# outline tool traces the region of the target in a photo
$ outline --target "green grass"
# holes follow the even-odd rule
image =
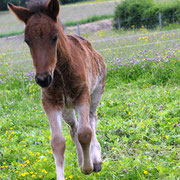
[[[76,26],[78,23],[79,25],[88,23],[97,21],[107,19],[109,19],[113,17],[114,16],[110,14],[108,15],[103,15],[99,16],[95,15],[87,18],[88,19],[82,19],[78,21],[68,21],[64,23],[64,25],[69,26]]]
[[[0,34],[0,38],[12,36],[19,35],[24,33],[24,30],[20,30],[22,31],[14,31]]]
[[[108,70],[105,91],[99,106],[98,111],[97,137],[101,145],[103,158],[102,171],[98,173],[93,173],[89,176],[81,174],[77,160],[75,147],[69,134],[67,125],[63,122],[63,134],[66,140],[65,165],[65,175],[66,179],[86,179],[84,180],[115,179],[178,179],[180,171],[179,154],[180,146],[179,148],[180,140],[179,136],[180,130],[179,126],[180,108],[180,49],[175,42],[163,44],[152,45],[137,49],[129,48],[118,51],[107,51],[101,52],[106,62]],[[0,55],[4,63],[0,68],[1,72],[0,77],[0,128],[1,132],[0,149],[0,178],[4,180],[8,178],[11,179],[25,179],[29,180],[34,179],[55,179],[55,166],[50,144],[50,133],[48,121],[41,105],[40,89],[35,83],[33,79],[34,74],[26,71],[25,68],[26,64],[20,66],[18,71],[16,64],[5,63],[8,58],[8,54]],[[179,38],[179,33],[166,32],[159,35],[155,34],[147,36],[149,42]],[[105,39],[109,35],[114,35],[118,32],[104,32],[102,31],[95,34],[89,34],[87,37],[97,39]],[[144,43],[140,38],[134,38],[120,40],[121,45],[127,45],[135,43],[139,44]],[[112,44],[108,41],[104,41],[99,44],[95,44],[97,49],[108,46],[112,48],[116,44]]]
[[[86,4],[97,3],[110,2],[115,1],[120,2],[120,0],[86,0],[88,1],[84,1],[71,4],[67,4],[64,6],[73,5],[79,5]]]

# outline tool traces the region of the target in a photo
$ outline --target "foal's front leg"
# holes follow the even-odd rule
[[[48,106],[47,108],[44,104],[44,108],[48,117],[50,126],[51,134],[51,145],[53,153],[55,160],[56,168],[57,180],[64,180],[64,158],[65,144],[65,140],[62,134],[62,111],[60,111],[54,108]]]
[[[83,161],[81,167],[81,171],[85,174],[90,174],[93,170],[93,165],[90,154],[90,146],[92,135],[92,130],[89,121],[89,103],[87,102],[83,102],[85,103],[81,103],[77,106],[76,107],[76,112],[77,110],[79,124],[78,129],[78,134],[77,132],[79,142],[82,148],[83,154]]]

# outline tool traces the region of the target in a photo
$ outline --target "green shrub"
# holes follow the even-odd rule
[[[163,1],[159,3],[155,3],[155,1],[153,0],[145,0],[147,1],[141,0],[127,0],[123,1],[116,7],[114,17],[114,27],[118,29],[118,20],[120,24],[120,27],[127,28],[135,27],[136,28],[141,28],[139,27],[144,26],[147,28],[152,28],[157,26],[159,22],[159,18],[158,17],[159,11],[162,15],[162,19],[163,23],[167,24],[175,22],[178,22],[180,19],[180,0],[168,1]]]
[[[153,6],[146,9],[143,14],[143,20],[141,25],[146,26],[146,28],[151,28],[156,27],[159,23],[159,16],[158,18],[159,11],[160,11],[158,6],[154,5]]]
[[[160,11],[162,12],[162,19],[164,23],[168,24],[176,22],[180,22],[180,0],[174,0],[170,1],[165,1],[164,3],[160,3],[159,6],[161,7]]]
[[[128,28],[129,28],[134,25],[138,28],[142,26],[142,23],[143,25],[145,21],[144,12],[147,11],[150,7],[154,6],[154,4],[152,0],[145,0],[147,1],[141,0],[136,0],[138,1],[130,0],[126,0],[121,2],[117,7],[115,11],[115,18],[116,22],[118,19],[120,22],[121,27]],[[115,23],[116,28],[117,27],[117,23]]]

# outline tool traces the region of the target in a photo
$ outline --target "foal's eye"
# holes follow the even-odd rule
[[[58,37],[57,33],[53,38],[52,40],[54,44],[55,42],[56,44]]]
[[[29,46],[30,44],[29,40],[26,39],[24,40],[27,45]]]

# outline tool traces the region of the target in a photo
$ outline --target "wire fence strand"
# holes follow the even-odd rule
[[[176,32],[180,32],[180,29],[176,29],[174,30],[170,30],[157,32],[157,31],[150,33],[141,34],[135,35],[124,36],[116,37],[108,38],[92,41],[90,42],[93,44],[94,44],[107,41],[115,41],[121,39],[132,38],[144,36],[149,36],[155,34],[155,35],[160,34],[167,33]],[[18,51],[8,52],[1,52],[2,55],[6,55],[15,54],[30,52],[29,49],[25,49],[25,50]]]
[[[180,33],[180,29],[176,29],[174,30],[170,30],[157,32],[157,31],[152,33],[148,33],[135,35],[125,36],[120,37],[116,37],[104,39],[93,41],[93,43],[97,43],[105,41],[111,41],[121,39],[132,38],[136,37],[147,36],[155,34],[162,34],[167,32],[167,33],[179,31]]]
[[[160,41],[153,43],[148,43],[139,45],[135,45],[125,46],[119,47],[109,48],[96,50],[100,52],[110,50],[117,49],[121,49],[135,47],[145,46],[158,44],[161,43],[174,42],[179,41],[180,43],[180,39],[175,39],[177,40],[172,39],[174,40]]]
[[[141,44],[137,44],[121,46],[118,46],[110,48],[98,49],[96,48],[97,51],[102,52],[111,50],[120,49],[130,48],[146,46],[153,45],[155,45],[169,43],[173,42],[180,46],[180,39],[173,39],[169,40],[161,41],[147,43]],[[132,38],[145,36],[149,36],[155,34],[155,35],[160,34],[167,33],[180,32],[180,29],[176,29],[176,30],[163,31],[157,32],[149,33],[134,35],[126,36],[111,38],[97,40],[93,42],[92,40],[92,44],[95,45],[96,43],[109,41],[113,41],[113,42],[120,39]],[[6,61],[0,62],[0,64],[1,64],[9,63],[7,64],[17,63],[15,64],[26,62],[30,62],[33,60],[31,59],[25,59],[17,60],[13,59],[10,61]],[[29,50],[25,49],[25,50],[9,52],[0,53],[3,55],[8,56],[6,55],[11,55],[23,53],[30,52]],[[179,35],[178,37],[180,37]]]

